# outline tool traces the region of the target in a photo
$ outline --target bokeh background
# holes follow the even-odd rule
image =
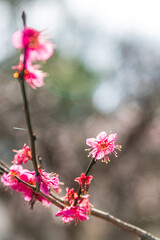
[[[18,64],[19,52],[11,45],[11,36],[17,30],[22,29],[21,13],[25,9],[27,16],[27,22],[28,26],[45,31],[46,35],[57,45],[53,57],[43,66],[43,70],[49,73],[44,87],[35,91],[27,87],[33,126],[37,136],[36,147],[43,160],[43,167],[49,172],[54,171],[60,175],[60,180],[65,183],[61,196],[65,194],[65,187],[77,187],[73,180],[85,170],[89,162],[86,151],[85,138],[94,137],[102,130],[116,132],[118,135],[117,144],[123,144],[123,149],[118,158],[111,156],[111,163],[107,164],[97,162],[91,173],[94,177],[90,190],[90,201],[97,208],[109,212],[117,217],[143,228],[160,237],[160,80],[160,0],[111,0],[83,0],[79,1],[71,0],[0,0],[0,124],[0,158],[8,164],[12,161],[14,155],[12,149],[21,149],[24,143],[29,144],[28,135],[26,131],[15,130],[13,127],[26,128],[24,116],[22,110],[22,100],[18,81],[13,79],[11,66]],[[63,226],[55,215],[58,209],[54,206],[46,208],[36,204],[32,212],[20,193],[6,191],[0,183],[0,240],[41,240],[98,239],[120,240],[135,239],[135,237],[116,228],[108,223],[90,216],[90,221],[80,223],[76,227],[72,224]],[[31,163],[28,168],[32,169]]]

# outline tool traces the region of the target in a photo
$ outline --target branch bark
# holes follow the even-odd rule
[[[109,222],[120,229],[124,231],[129,232],[133,234],[142,239],[151,240],[160,240],[160,238],[159,238],[144,230],[138,227],[123,221],[117,218],[110,214],[110,213],[99,210],[95,208],[92,208],[91,215],[104,220]]]

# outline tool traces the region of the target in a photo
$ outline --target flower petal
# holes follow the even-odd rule
[[[12,44],[13,44],[15,48],[20,48],[20,49],[24,47],[23,42],[23,32],[21,31],[16,31],[12,36]]]
[[[108,137],[108,142],[115,142],[117,138],[117,134],[110,134]]]
[[[88,138],[87,140],[86,138],[86,143],[88,146],[95,147],[98,145],[97,142],[98,141],[94,138]]]
[[[98,141],[102,141],[106,140],[107,136],[107,133],[104,131],[103,131],[99,133],[96,138]]]
[[[97,160],[102,159],[103,159],[104,155],[105,155],[104,152],[105,151],[101,151],[97,152],[97,155],[95,157],[95,159],[99,159]]]
[[[54,49],[54,44],[50,42],[46,41],[45,42],[45,43],[39,45],[39,47],[37,49],[37,60],[41,61],[46,60],[47,60],[52,56]]]

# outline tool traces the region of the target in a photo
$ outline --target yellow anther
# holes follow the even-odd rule
[[[17,79],[19,77],[19,73],[17,72],[16,71],[13,75],[13,77]]]

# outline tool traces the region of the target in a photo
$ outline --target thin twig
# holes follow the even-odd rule
[[[64,204],[64,200],[61,199],[57,197],[50,192],[49,191],[49,195],[57,201],[62,203],[63,204]]]
[[[9,167],[0,160],[0,165],[9,171]]]
[[[8,173],[8,170],[7,170],[0,166],[0,171],[3,173]]]
[[[92,158],[85,172],[86,177],[89,173],[91,169],[96,162],[97,161],[93,158]],[[78,191],[78,197],[80,197],[81,193],[81,187],[79,186],[77,193]],[[78,199],[79,198],[75,199],[74,206],[77,204]]]
[[[30,188],[34,191],[36,191],[36,187],[22,180],[16,175],[13,176],[18,180],[18,182],[24,183],[23,184]]]
[[[92,158],[90,162],[86,171],[85,172],[86,177],[89,173],[91,169],[96,162],[95,158]]]
[[[30,139],[31,147],[32,156],[32,160],[35,172],[36,177],[40,176],[39,175],[39,173],[37,163],[36,156],[35,145],[35,141],[36,139],[34,134],[33,133],[32,128],[30,115],[28,102],[27,100],[25,88],[24,81],[20,81],[21,90],[23,99],[24,106],[24,110],[27,126]],[[35,183],[39,186],[40,186],[40,183],[39,182]],[[37,187],[37,192],[39,189],[39,187]]]
[[[22,13],[22,17],[24,28],[26,25],[26,14],[24,10]]]
[[[39,173],[37,163],[36,157],[35,142],[36,138],[35,134],[33,134],[32,126],[31,121],[30,113],[29,108],[29,106],[26,93],[25,86],[24,76],[26,63],[26,53],[27,49],[25,46],[24,51],[24,57],[23,68],[22,72],[19,77],[19,79],[21,90],[23,101],[25,117],[28,131],[30,139],[31,147],[32,156],[32,160],[36,177],[39,177]],[[22,16],[24,27],[26,26],[26,15],[24,11],[22,14]],[[36,182],[36,190],[38,193],[40,186],[40,182]]]

